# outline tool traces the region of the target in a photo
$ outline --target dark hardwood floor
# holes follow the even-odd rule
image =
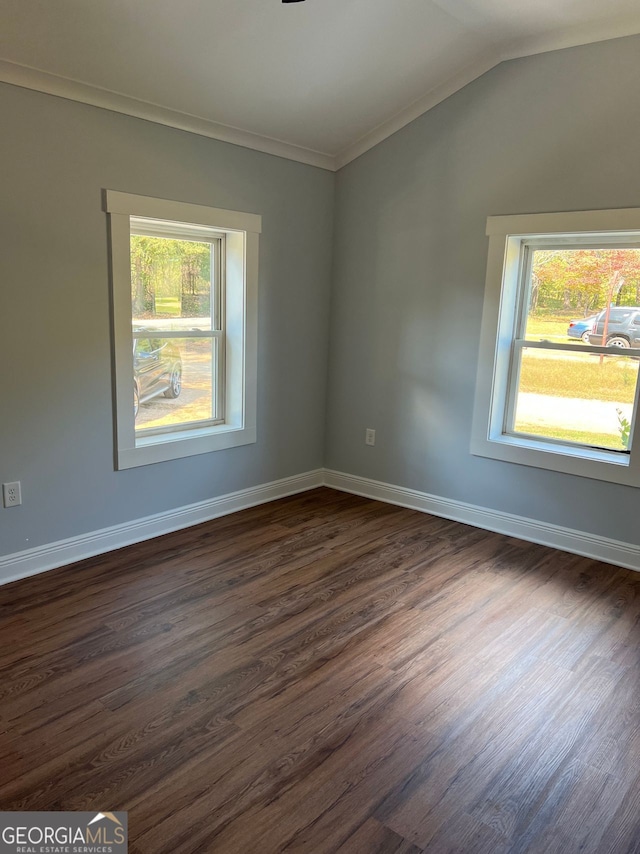
[[[640,574],[403,509],[323,489],[253,509],[0,588],[0,810],[129,810],[130,852],[155,854],[303,852],[307,854],[436,854],[640,853]]]

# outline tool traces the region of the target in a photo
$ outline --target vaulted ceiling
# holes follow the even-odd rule
[[[504,59],[640,32],[639,0],[336,0],[310,0],[282,5],[281,0],[0,0],[0,80],[124,112],[329,168],[338,168]]]

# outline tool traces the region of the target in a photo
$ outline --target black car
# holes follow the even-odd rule
[[[624,348],[640,348],[640,307],[634,306],[610,307],[606,341],[606,345]],[[589,336],[589,344],[600,346],[603,344],[603,339],[606,310],[598,315],[594,325],[593,331]]]
[[[149,400],[161,394],[168,398],[177,398],[180,394],[182,386],[182,360],[178,350],[169,340],[150,337],[141,337],[146,330],[135,330],[134,334],[138,336],[134,338],[133,349],[134,375],[134,417],[137,417],[140,404]]]

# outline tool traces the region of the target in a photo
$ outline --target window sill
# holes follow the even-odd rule
[[[133,448],[122,448],[118,449],[117,468],[120,470],[236,447],[256,442],[256,428],[242,427],[226,424],[210,427],[181,431],[166,434],[138,437]]]
[[[578,447],[573,447],[513,436],[499,435],[501,436],[471,441],[471,455],[493,459],[611,482],[635,486],[640,485],[637,473],[631,468],[629,455]]]

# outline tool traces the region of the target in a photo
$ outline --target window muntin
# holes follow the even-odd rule
[[[105,199],[110,228],[113,309],[114,395],[116,415],[116,467],[122,469],[256,442],[257,352],[257,257],[261,218],[256,215],[128,194],[106,190]],[[149,383],[144,389],[135,385],[147,381],[141,375],[150,366]]]
[[[634,445],[634,425],[640,394],[638,379],[640,336],[635,335],[635,309],[640,310],[640,283],[625,270],[626,286],[622,293],[615,286],[610,294],[605,286],[601,302],[590,301],[595,283],[583,275],[582,306],[568,305],[563,325],[534,322],[532,273],[535,252],[603,252],[634,250],[628,256],[637,274],[636,258],[640,257],[640,209],[488,217],[489,252],[470,452],[476,455],[631,485],[640,485],[640,437]],[[552,408],[552,424],[537,418],[537,427],[531,431],[530,408],[521,394],[548,393],[548,378],[541,383],[532,367],[543,359],[560,371],[563,386],[553,389],[557,405]],[[606,411],[607,424],[603,439],[598,430],[577,431],[574,418],[562,420],[563,410],[583,408],[589,399],[595,400],[601,415]],[[584,377],[585,364],[592,373],[594,363],[619,378],[612,389]],[[620,311],[631,314],[619,324],[609,324],[609,319]],[[629,339],[610,346],[612,338],[620,339],[622,331]],[[601,346],[605,314],[607,346]],[[579,327],[586,313],[589,322]],[[620,284],[610,278],[607,286]],[[589,256],[582,257],[588,269]],[[555,296],[562,298],[562,288]],[[612,309],[606,314],[603,305]]]

